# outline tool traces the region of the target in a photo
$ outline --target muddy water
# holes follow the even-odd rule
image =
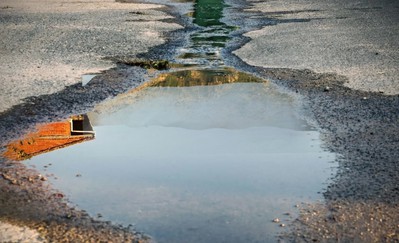
[[[52,183],[67,194],[70,200],[93,215],[100,213],[104,219],[125,224],[134,224],[136,228],[150,234],[159,242],[256,242],[275,241],[275,235],[283,229],[271,220],[278,217],[285,225],[297,212],[294,205],[321,199],[318,193],[331,173],[329,162],[334,160],[334,156],[322,150],[320,146],[319,134],[311,129],[304,121],[297,118],[295,112],[295,103],[291,97],[278,91],[274,86],[249,75],[232,70],[192,70],[162,75],[145,86],[132,91],[100,105],[88,115],[96,133],[95,140],[34,157],[28,163],[41,168],[43,173],[53,173],[58,179],[50,178]]]

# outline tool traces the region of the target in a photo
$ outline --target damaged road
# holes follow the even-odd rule
[[[398,47],[396,42],[398,33],[398,4],[394,1],[363,1],[345,4],[340,1],[285,1],[284,6],[275,1],[263,2],[230,0],[226,2],[232,7],[226,8],[224,22],[240,28],[230,34],[232,38],[222,53],[225,64],[269,80],[284,88],[286,92],[299,97],[302,103],[301,115],[318,128],[322,134],[326,149],[339,155],[337,172],[323,192],[325,203],[304,206],[298,219],[293,222],[281,238],[288,241],[333,241],[352,241],[395,242],[399,240],[399,217],[397,213],[399,206],[399,149],[399,130]],[[84,87],[74,79],[69,83],[61,82],[62,87],[44,93],[38,92],[27,93],[18,98],[2,95],[3,100],[10,103],[0,114],[0,129],[3,149],[6,144],[31,129],[38,123],[63,119],[73,114],[84,113],[100,102],[137,86],[156,74],[137,67],[129,67],[122,64],[97,76]],[[149,240],[132,231],[127,232],[125,228],[94,220],[83,212],[69,207],[61,195],[46,186],[46,182],[40,179],[35,171],[27,168],[20,164],[9,163],[2,158],[1,171],[2,214],[0,220],[32,227],[52,239],[65,234],[65,228],[74,233],[76,224],[95,230],[102,227],[126,239]],[[178,30],[177,23],[163,28],[171,32],[169,43],[156,43],[129,51],[129,56],[173,60],[173,54],[185,41],[179,34],[187,34],[193,26],[183,16],[177,22],[187,30]],[[11,11],[19,7],[8,3],[0,11],[2,19],[9,19],[3,23],[25,22]],[[21,67],[13,64],[13,72],[0,70],[6,74],[4,82],[10,84],[14,79],[8,73],[18,73],[18,80],[29,80],[29,73],[23,74],[18,71]],[[103,56],[118,56],[127,54],[116,45],[117,52],[110,51],[109,46],[94,53]],[[134,15],[139,19],[152,8],[141,10],[124,10],[127,17]],[[25,209],[34,220],[27,223],[20,212]],[[177,16],[186,11],[182,6],[170,12]],[[14,88],[3,88],[2,94],[10,94],[15,92]],[[39,82],[25,84],[28,88],[32,85],[39,89],[43,88]],[[87,234],[86,228],[78,226],[79,235]],[[56,226],[54,222],[68,222],[64,228]],[[36,71],[38,64],[39,56],[31,65]],[[107,62],[100,70],[107,69],[114,64]],[[29,211],[38,208],[46,208],[46,212]],[[11,60],[16,54],[11,50],[7,57]],[[167,18],[162,12],[155,20]],[[17,210],[10,205],[20,205],[23,210]],[[150,31],[145,40],[154,35],[159,36]],[[3,46],[12,41],[3,39]],[[154,21],[152,17],[140,24]],[[49,62],[48,69],[53,66],[54,62]],[[24,206],[28,199],[33,203]],[[79,73],[88,72],[88,67]],[[10,102],[26,98],[21,102]],[[57,212],[48,216],[47,212]],[[105,239],[103,234],[97,239]],[[54,198],[48,201],[43,198]]]

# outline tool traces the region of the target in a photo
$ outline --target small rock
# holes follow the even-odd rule
[[[279,227],[283,227],[287,226],[283,223],[279,225],[281,226]]]
[[[276,218],[272,220],[272,222],[277,223],[281,222],[280,221],[280,219],[278,218]]]
[[[324,89],[324,92],[329,92],[330,91],[330,87],[328,86],[327,85]]]
[[[54,193],[54,195],[53,193],[54,197],[58,198],[62,198],[65,196],[61,193]]]

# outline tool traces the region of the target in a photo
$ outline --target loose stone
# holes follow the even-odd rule
[[[278,218],[276,218],[272,220],[272,222],[277,223],[281,222],[280,221],[280,219]]]

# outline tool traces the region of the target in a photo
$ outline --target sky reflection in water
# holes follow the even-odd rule
[[[106,219],[127,224],[134,223],[137,228],[155,237],[160,242],[257,242],[274,241],[275,233],[282,229],[271,221],[275,216],[287,221],[288,216],[282,216],[286,211],[295,214],[294,204],[305,201],[313,201],[320,198],[318,192],[331,173],[329,161],[334,161],[334,155],[322,151],[318,133],[310,130],[304,121],[297,119],[294,113],[294,102],[289,96],[278,92],[266,82],[239,82],[232,80],[240,73],[221,75],[232,82],[219,85],[182,87],[160,87],[172,86],[173,80],[167,85],[160,84],[169,78],[162,76],[148,87],[125,94],[98,106],[89,116],[96,132],[96,140],[36,157],[28,163],[39,165],[53,164],[47,169],[59,178],[51,181],[56,187],[66,192],[72,201],[92,214],[101,213]],[[193,79],[205,74],[197,70],[186,74]],[[182,73],[174,73],[174,80]]]

